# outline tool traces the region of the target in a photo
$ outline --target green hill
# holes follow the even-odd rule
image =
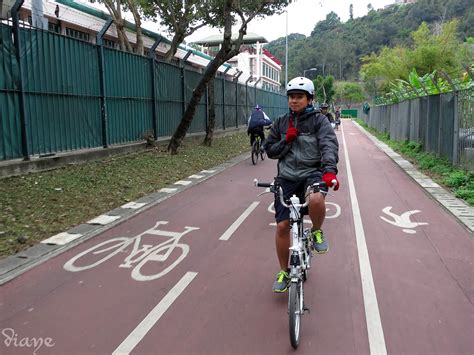
[[[393,5],[385,9],[375,10],[371,9],[366,16],[342,22],[336,13],[332,12],[327,15],[326,19],[317,23],[309,37],[299,34],[289,34],[288,39],[288,77],[292,77],[303,74],[303,70],[315,67],[319,70],[307,73],[307,77],[313,77],[319,74],[332,75],[338,80],[357,80],[361,63],[360,58],[372,52],[378,53],[384,46],[392,47],[396,45],[409,45],[411,40],[410,33],[417,29],[423,21],[428,23],[432,28],[437,29],[443,23],[453,18],[458,18],[460,22],[458,30],[460,39],[464,40],[469,37],[474,37],[474,0],[420,0],[416,3],[407,5]],[[285,36],[269,43],[266,48],[283,61],[285,57]]]

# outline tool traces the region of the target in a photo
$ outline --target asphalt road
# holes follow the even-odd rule
[[[278,266],[274,245],[274,232],[271,194],[256,197],[263,190],[253,186],[253,178],[269,182],[276,173],[276,162],[268,159],[255,166],[247,159],[179,193],[16,277],[0,287],[0,354],[281,354],[294,353],[289,342],[286,294],[272,294],[271,289]],[[331,246],[328,254],[315,257],[305,288],[305,301],[311,312],[304,316],[299,354],[474,354],[474,349],[474,258],[473,235],[440,206],[350,121],[345,121],[337,133],[340,145],[339,177],[342,187],[327,198],[328,217],[323,228]]]

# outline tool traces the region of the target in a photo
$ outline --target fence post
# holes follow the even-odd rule
[[[225,102],[225,83],[226,79],[225,78],[225,74],[229,71],[231,67],[229,65],[224,71],[222,75],[223,79],[222,84],[222,97],[223,113],[222,111],[223,119],[223,130],[227,129],[226,128]]]
[[[459,92],[460,91],[455,91],[454,94],[454,98],[453,127],[453,135],[454,133],[453,142],[453,164],[459,166],[460,164],[459,149],[459,135],[460,129],[458,112]]]
[[[158,136],[157,110],[156,105],[156,83],[155,79],[156,75],[155,66],[155,51],[160,42],[162,41],[163,37],[160,36],[154,43],[150,49],[149,55],[151,63],[152,88],[152,123],[154,134],[154,140],[157,140]]]
[[[181,74],[182,80],[182,86],[183,106],[183,117],[186,111],[187,105],[186,100],[187,102],[186,93],[186,83],[185,64],[187,59],[192,53],[191,49],[190,51],[189,49],[188,51],[181,61],[182,63],[181,67],[182,75]]]
[[[248,106],[248,82],[253,80],[253,77],[251,76],[246,80],[245,85],[246,101],[246,108],[245,106],[246,112],[247,112],[249,104]]]
[[[254,92],[255,104],[258,104],[257,99],[257,85],[260,81],[262,78],[261,76],[255,83],[254,88]]]
[[[19,95],[20,124],[21,128],[22,150],[22,153],[24,160],[29,160],[28,137],[27,130],[28,124],[26,116],[25,104],[26,98],[25,99],[24,82],[23,69],[21,55],[21,45],[20,41],[19,20],[19,16],[18,12],[24,1],[25,0],[17,0],[13,6],[11,10],[12,17],[13,21],[13,34],[17,60],[18,64],[18,69],[19,79],[18,83]]]
[[[113,21],[110,17],[99,32],[96,37],[96,42],[98,46],[98,57],[100,85],[101,114],[102,130],[102,139],[103,147],[106,148],[108,147],[108,136],[107,132],[108,128],[107,116],[106,101],[105,76],[105,66],[103,44],[103,35],[107,32]]]
[[[235,83],[236,87],[235,88],[235,101],[236,109],[235,107],[236,117],[236,127],[237,129],[239,125],[238,124],[238,79],[243,72],[241,70],[233,79]]]

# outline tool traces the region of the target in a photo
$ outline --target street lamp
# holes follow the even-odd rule
[[[309,68],[311,69],[307,69],[303,71],[303,77],[306,77],[305,73],[308,71],[314,71],[318,69],[316,68]]]

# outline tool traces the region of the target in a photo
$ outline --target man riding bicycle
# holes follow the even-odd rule
[[[322,103],[320,106],[320,108],[321,114],[325,115],[327,118],[330,124],[335,124],[335,121],[333,115],[328,111],[329,109],[329,105],[326,103]]]
[[[248,120],[248,125],[247,134],[250,135],[250,145],[252,146],[255,140],[255,136],[258,135],[261,141],[261,148],[263,151],[263,144],[265,140],[264,127],[269,126],[273,123],[263,110],[262,107],[257,104],[253,110]]]
[[[336,176],[338,159],[338,143],[335,133],[326,117],[316,110],[312,104],[314,93],[314,86],[312,81],[303,77],[298,77],[291,80],[287,86],[289,112],[277,118],[273,124],[265,144],[265,149],[269,158],[278,160],[278,171],[277,182],[282,188],[286,198],[295,194],[301,199],[306,191],[306,187],[316,182],[324,181],[328,187],[339,188],[339,183]],[[280,269],[273,287],[273,292],[286,292],[289,280],[288,269],[290,238],[289,210],[282,205],[278,198],[275,198],[275,217],[277,224],[275,236],[276,242],[276,248]],[[312,223],[313,248],[318,253],[324,253],[328,251],[328,244],[324,237],[321,227],[324,221],[326,210],[324,193],[312,193],[309,197],[308,213]]]

